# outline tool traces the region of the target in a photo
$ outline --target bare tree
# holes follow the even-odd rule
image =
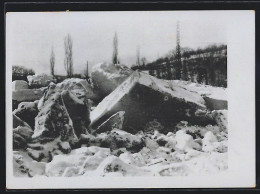
[[[141,59],[141,63],[144,67],[146,65],[147,61],[146,57],[142,57]]]
[[[137,48],[136,59],[136,65],[139,66],[140,66],[141,63],[140,58],[140,47],[138,44]]]
[[[88,60],[86,63],[86,68],[84,72],[84,76],[86,80],[90,83],[90,79],[88,67]]]
[[[114,36],[113,43],[113,50],[112,63],[114,64],[118,64],[118,41],[117,34],[116,31]]]
[[[53,50],[53,46],[52,49],[50,59],[50,72],[52,76],[54,76],[54,72],[55,60],[55,55]]]
[[[180,39],[180,25],[178,20],[177,23],[177,30],[176,28],[177,33],[176,46],[176,51],[175,56],[176,62],[175,67],[176,73],[175,77],[177,78],[174,78],[180,80],[182,76],[182,63],[181,56],[182,58],[181,54]]]
[[[67,73],[67,75],[70,79],[73,75],[73,65],[72,46],[73,44],[70,34],[69,34],[65,37],[64,42],[65,51],[64,66]]]

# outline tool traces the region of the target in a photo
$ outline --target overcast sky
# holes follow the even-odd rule
[[[73,41],[73,57],[75,73],[81,73],[85,66],[87,59],[90,66],[103,61],[110,62],[112,59],[112,44],[114,33],[117,32],[119,45],[119,56],[120,62],[129,66],[136,62],[136,47],[140,45],[141,56],[146,57],[148,61],[152,61],[158,57],[164,55],[170,50],[175,48],[176,44],[176,27],[177,21],[180,21],[181,42],[181,46],[194,48],[203,47],[214,43],[218,44],[222,43],[226,44],[226,27],[225,18],[222,12],[213,11],[209,12],[203,11],[185,11],[187,12],[173,11],[145,11],[143,12],[50,12],[28,13],[8,13],[6,22],[7,28],[7,58],[12,65],[20,65],[35,69],[37,74],[50,72],[49,61],[52,46],[53,46],[56,58],[55,69],[55,74],[65,74],[64,65],[64,38],[69,32]]]

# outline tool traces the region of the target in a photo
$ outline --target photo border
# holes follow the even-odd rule
[[[252,8],[256,10],[256,16],[255,14],[256,22],[260,21],[259,16],[257,10],[260,9],[260,5],[255,3],[248,4],[244,3],[239,3],[235,4],[229,3],[223,3],[221,4],[216,2],[211,4],[212,3],[193,3],[195,4],[177,2],[173,3],[153,3],[149,4],[145,3],[128,3],[123,2],[119,3],[109,2],[111,3],[103,3],[105,4],[97,3],[46,3],[32,4],[28,3],[22,4],[11,3],[5,4],[5,12],[8,11],[60,11],[64,10],[77,11],[92,11],[103,10],[116,11],[120,10],[125,9],[125,5],[128,5],[126,10],[130,9],[135,11],[144,9],[144,7],[146,11],[148,7],[149,10],[170,10],[174,7],[175,10],[183,10],[184,6],[186,9],[199,10],[216,10],[215,8],[227,10],[231,8],[233,9],[237,9],[241,10],[246,9],[252,9]],[[256,72],[255,70],[256,76],[256,102],[260,103],[259,102],[259,91],[257,90],[257,86],[259,83],[259,70],[258,72],[259,67],[258,63],[259,61],[256,55]],[[257,36],[259,33],[259,26],[256,25],[256,53],[258,53],[259,49],[257,45],[259,45],[259,39]],[[259,186],[259,168],[257,168],[257,179],[256,185]],[[259,164],[259,154],[256,155],[257,160],[255,164]],[[260,132],[256,131],[256,139],[259,140],[259,133]],[[258,154],[259,152],[259,141],[256,141],[257,145]],[[259,122],[257,119],[256,122],[257,126],[259,126]],[[259,107],[259,104],[256,103],[256,106]],[[256,114],[259,115],[259,114],[256,109]]]

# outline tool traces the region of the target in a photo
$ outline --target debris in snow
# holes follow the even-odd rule
[[[103,161],[95,171],[93,174],[101,176],[144,176],[150,174],[148,170],[145,170],[141,168],[131,165],[125,163],[117,157],[115,156],[109,156]],[[87,175],[89,174],[84,174]]]
[[[73,150],[71,153],[67,154],[62,154],[54,156],[53,160],[51,162],[47,163],[45,172],[47,176],[70,176],[81,175],[85,173],[85,171],[95,170],[99,165],[106,157],[110,155],[110,150],[106,148],[101,148],[93,146],[91,147],[84,147]]]
[[[90,137],[88,141],[90,145],[84,144],[91,147],[83,147],[73,150],[67,154],[59,152],[53,153],[53,159],[47,163],[45,173],[42,175],[49,176],[64,176],[68,177],[75,176],[148,176],[185,176],[193,174],[202,174],[217,173],[227,169],[227,141],[219,141],[217,137],[209,130],[216,131],[209,127],[189,126],[187,124],[186,128],[180,130],[175,134],[170,132],[166,135],[162,134],[157,131],[149,137],[146,137],[142,148],[132,153],[128,146],[131,146],[133,141],[141,140],[142,133],[136,136],[120,130],[113,130],[109,133],[105,133],[97,134],[97,138],[92,135],[86,135]],[[209,150],[201,149],[197,149],[198,141],[202,139],[201,144],[210,143],[214,149]],[[195,140],[189,135],[184,132],[193,131],[201,132]],[[161,145],[156,144],[155,140],[163,139],[168,143]],[[110,144],[105,145],[101,142],[109,138],[107,137],[114,137],[109,140]],[[64,148],[68,147],[66,145],[58,145]],[[125,148],[117,148],[121,146],[127,148],[128,152]],[[40,155],[34,153],[35,158]],[[114,149],[122,152],[116,153]],[[166,145],[172,143],[170,147]],[[127,144],[120,144],[124,142]],[[101,145],[105,146],[103,149]],[[53,148],[55,146],[48,146]]]
[[[92,146],[97,146],[109,148],[113,151],[121,148],[125,148],[130,151],[135,152],[137,152],[145,146],[144,140],[136,135],[133,135],[124,131],[118,129],[114,129],[111,131],[106,132],[108,133],[102,133],[97,135],[96,137],[92,135],[86,135],[82,134],[80,138],[79,142],[81,145]]]
[[[98,151],[92,156],[86,159],[83,164],[81,168],[80,169],[79,174],[83,174],[87,171],[91,171],[94,170],[99,166],[102,161],[110,155],[110,150],[106,148],[102,148]]]
[[[45,162],[49,162],[52,160],[53,156],[59,154],[63,153],[59,146],[60,139],[58,138],[48,138],[50,139],[44,138],[46,139],[39,141],[35,142],[32,140],[29,144],[28,142],[28,147],[26,150],[29,156],[35,160],[39,162],[41,161]]]
[[[135,155],[128,152],[127,152],[120,154],[119,159],[123,161],[123,162],[128,164],[130,165],[134,165],[139,167],[144,165],[142,163],[140,160],[136,159]]]

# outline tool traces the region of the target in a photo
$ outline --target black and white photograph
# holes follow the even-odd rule
[[[6,47],[7,129],[7,175],[11,187],[18,188],[59,188],[140,187],[189,187],[228,186],[227,177],[240,177],[242,185],[253,186],[254,171],[254,144],[254,125],[246,118],[253,112],[246,112],[255,104],[250,104],[251,100],[241,103],[243,96],[253,91],[254,86],[246,83],[251,81],[254,64],[254,36],[253,32],[254,16],[251,11],[89,11],[73,12],[6,12]],[[241,175],[236,169],[240,167],[247,168],[248,174]],[[236,114],[245,114],[245,121],[236,120]],[[247,64],[243,63],[244,58],[248,58]],[[245,103],[240,109],[237,105]],[[238,184],[235,180],[230,186]],[[245,51],[243,57],[240,51]],[[237,90],[243,94],[238,95]]]

